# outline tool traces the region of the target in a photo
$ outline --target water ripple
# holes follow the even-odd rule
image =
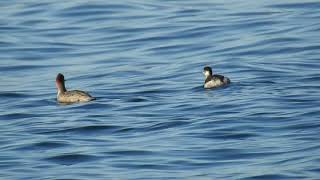
[[[98,159],[98,157],[90,155],[78,154],[66,154],[64,155],[60,155],[47,158],[43,159],[43,160],[47,161],[52,162],[63,165],[72,165],[80,163],[84,163],[96,160]]]

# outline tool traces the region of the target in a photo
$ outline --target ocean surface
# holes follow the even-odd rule
[[[0,173],[0,179],[42,180],[61,179],[69,180],[106,179],[192,179],[208,180],[215,179],[241,180],[280,179],[320,179],[320,1],[276,0],[249,1],[245,0],[183,0],[148,0],[93,1],[81,0],[70,1],[50,0],[2,0],[0,4]],[[66,105],[56,103],[55,77],[59,72],[65,74],[67,89],[79,89],[87,91],[98,99],[94,102]],[[208,65],[213,67],[213,71],[229,77],[232,82],[231,86],[210,90],[203,89],[204,77],[202,73],[203,67]]]

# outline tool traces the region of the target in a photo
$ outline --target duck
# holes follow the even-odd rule
[[[66,87],[65,86],[65,79],[63,74],[59,73],[56,78],[57,96],[57,101],[60,103],[71,103],[84,102],[88,102],[96,99],[97,98],[93,97],[88,93],[84,91],[78,90],[67,91]]]
[[[217,74],[213,74],[212,68],[208,66],[207,66],[203,68],[203,73],[206,79],[205,78],[204,87],[206,89],[208,89],[220,87],[230,84],[231,82],[229,78],[222,75]]]

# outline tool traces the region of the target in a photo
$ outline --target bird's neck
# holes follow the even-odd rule
[[[59,94],[63,93],[67,91],[65,87],[65,84],[61,82],[56,82],[56,85],[58,90],[58,94]]]
[[[205,84],[206,83],[212,80],[213,76],[212,78],[212,75],[210,75],[206,76]]]

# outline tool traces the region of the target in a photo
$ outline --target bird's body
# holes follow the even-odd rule
[[[64,77],[63,75],[59,73],[57,76],[56,81],[56,85],[58,90],[57,97],[57,101],[61,103],[71,103],[82,102],[86,102],[91,101],[97,99],[93,97],[88,93],[84,91],[77,90],[67,91],[65,87],[65,83]]]
[[[208,89],[213,88],[224,86],[230,84],[230,79],[222,75],[216,74],[213,75],[212,73],[212,69],[209,67],[205,67],[204,70],[204,74],[206,78],[204,85],[204,88]]]

